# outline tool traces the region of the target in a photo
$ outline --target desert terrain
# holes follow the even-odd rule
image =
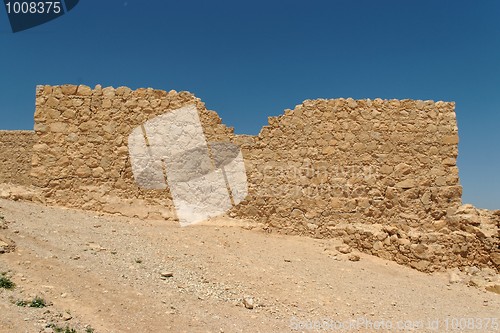
[[[177,223],[128,218],[64,208],[48,207],[34,203],[0,200],[1,229],[0,236],[4,249],[0,255],[0,272],[16,286],[12,289],[0,288],[0,332],[314,332],[318,331],[359,332],[493,332],[499,330],[500,296],[477,285],[478,278],[491,283],[499,280],[493,272],[472,267],[468,270],[428,274],[347,248],[340,240],[286,236],[255,223],[223,217],[205,223],[182,228]],[[34,299],[43,299],[45,307],[31,307]]]

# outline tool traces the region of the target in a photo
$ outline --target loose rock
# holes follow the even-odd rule
[[[169,277],[173,277],[173,272],[165,271],[166,272],[161,272],[160,275],[165,278]]]
[[[352,252],[352,248],[350,246],[346,245],[344,245],[340,246],[336,247],[336,248],[340,253],[347,254],[351,252]]]
[[[449,283],[458,283],[462,281],[462,280],[458,274],[454,272],[450,272],[449,275]]]
[[[360,256],[356,254],[351,254],[351,256],[350,254],[348,258],[351,262],[352,261],[356,262],[360,260]]]
[[[245,307],[245,308],[249,309],[253,309],[254,307],[254,302],[253,298],[249,296],[245,296],[243,299],[243,303]]]

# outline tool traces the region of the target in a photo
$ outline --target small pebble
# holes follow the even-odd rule
[[[350,261],[354,261],[355,262],[360,260],[360,256],[356,254],[352,254],[351,255],[350,254],[348,258]]]
[[[254,307],[254,302],[253,298],[249,296],[245,296],[243,299],[243,303],[245,307],[245,308],[249,309],[253,309]]]

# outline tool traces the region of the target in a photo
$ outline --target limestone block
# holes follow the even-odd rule
[[[415,187],[416,181],[412,179],[407,179],[402,181],[401,181],[395,184],[395,187],[405,189],[407,189]]]
[[[77,89],[77,95],[84,96],[88,96],[92,95],[92,89],[90,87],[83,85],[79,85]]]
[[[86,165],[83,165],[81,166],[75,170],[75,175],[79,177],[88,177],[92,174],[92,170]]]
[[[459,143],[459,139],[458,134],[454,134],[452,135],[448,135],[444,136],[442,140],[443,144],[450,145],[455,145]]]
[[[62,85],[61,88],[62,93],[65,95],[75,95],[77,91],[78,87],[79,86],[73,85]]]
[[[54,122],[49,125],[49,129],[51,132],[62,133],[66,132],[67,126],[67,124],[63,122]]]

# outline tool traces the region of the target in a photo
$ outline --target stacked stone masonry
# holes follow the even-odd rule
[[[456,163],[458,151],[458,132],[453,103],[409,100],[355,100],[351,99],[307,100],[281,116],[269,118],[269,123],[257,136],[235,135],[232,129],[225,126],[215,112],[207,110],[201,101],[188,92],[162,91],[150,89],[108,88],[66,85],[62,86],[41,86],[37,88],[35,123],[36,143],[33,147],[31,176],[33,184],[41,190],[46,203],[146,218],[176,219],[169,190],[145,190],[138,187],[133,178],[127,144],[128,135],[134,128],[159,115],[189,105],[196,105],[207,141],[232,142],[241,147],[245,161],[249,192],[246,199],[228,213],[234,217],[251,219],[261,223],[268,229],[288,234],[308,235],[321,238],[340,237],[349,245],[362,251],[399,262],[423,271],[470,265],[499,269],[499,234],[500,214],[491,214],[461,206],[461,190]]]
[[[36,139],[34,131],[0,131],[0,183],[8,183],[24,185],[30,185],[31,183],[30,175],[32,154],[32,149]]]
[[[409,225],[416,227],[426,227],[447,216],[448,210],[456,209],[461,203],[461,188],[456,164],[458,137],[453,103],[403,100],[366,100],[339,99],[307,101],[292,110],[286,110],[283,116],[269,119],[269,126],[264,127],[256,139],[248,145],[243,145],[251,182],[251,189],[248,201],[254,203],[243,213],[253,215],[292,233],[307,232],[326,236],[334,226],[341,222],[390,223]]]
[[[168,92],[150,89],[140,89],[133,91],[129,88],[121,87],[116,89],[109,87],[92,89],[86,86],[67,86],[38,86],[36,102],[35,131],[39,140],[33,147],[32,175],[33,184],[44,189],[47,202],[62,205],[112,213],[117,213],[145,218],[175,218],[171,197],[168,191],[150,191],[139,188],[133,178],[127,144],[127,138],[133,129],[148,120],[169,111],[193,104],[200,110],[200,116],[207,138],[211,141],[219,141],[232,135],[232,130],[223,125],[215,112],[206,110],[204,104],[188,92]]]

